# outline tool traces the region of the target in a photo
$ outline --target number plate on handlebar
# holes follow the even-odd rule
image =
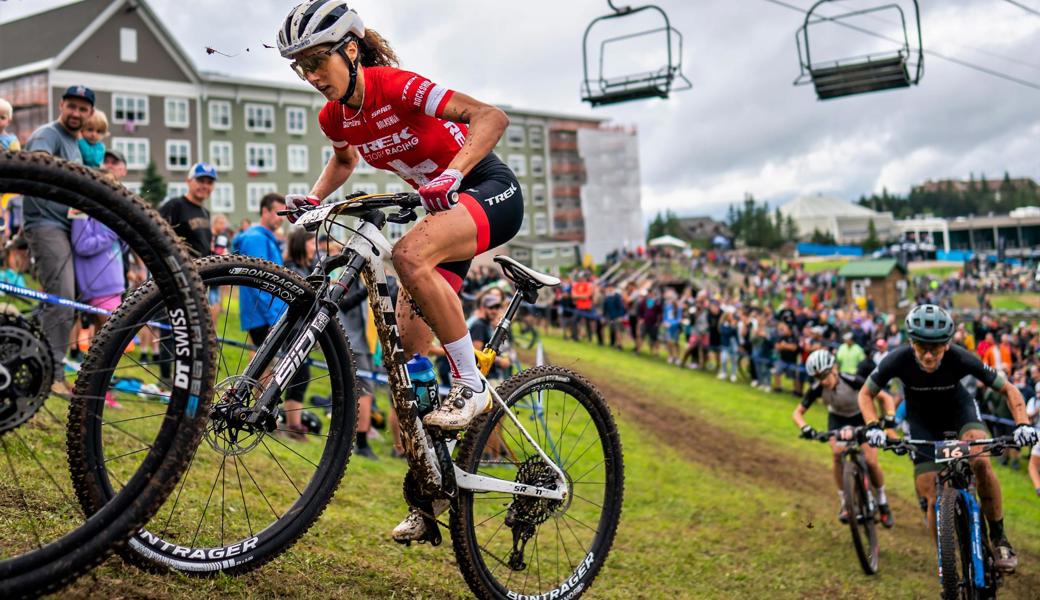
[[[320,223],[338,206],[338,202],[317,207],[306,212],[296,220],[296,225],[303,226],[313,223]]]
[[[954,460],[969,456],[970,452],[970,446],[969,442],[957,440],[947,440],[935,442],[935,463],[941,463],[950,462]]]

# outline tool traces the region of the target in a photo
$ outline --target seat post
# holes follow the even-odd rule
[[[518,286],[512,297],[503,317],[500,320],[491,338],[486,347],[492,350],[497,354],[503,341],[509,330],[512,320],[522,304],[522,291]]]

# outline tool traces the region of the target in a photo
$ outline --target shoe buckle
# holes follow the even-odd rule
[[[473,390],[467,387],[463,387],[461,391],[462,397],[468,400],[472,398],[473,394]],[[456,400],[456,407],[461,408],[458,403],[458,400]]]
[[[458,409],[460,409],[464,408],[466,404],[465,400],[464,400],[460,398],[456,398],[453,402],[453,406]]]

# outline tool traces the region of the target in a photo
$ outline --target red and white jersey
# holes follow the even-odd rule
[[[454,92],[414,73],[390,67],[364,67],[363,72],[365,91],[362,109],[358,112],[336,101],[328,102],[319,115],[320,127],[336,149],[354,145],[368,164],[379,169],[395,172],[416,189],[439,175],[450,163],[464,144],[468,130],[468,126],[439,118]]]

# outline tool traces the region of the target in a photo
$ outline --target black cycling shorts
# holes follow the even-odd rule
[[[850,417],[843,416],[832,413],[828,413],[828,430],[836,430],[845,427],[858,427],[866,425],[861,413]]]
[[[914,439],[931,440],[944,440],[946,432],[954,432],[959,439],[966,431],[975,430],[988,431],[983,423],[977,403],[967,392],[956,394],[940,406],[930,403],[920,406],[908,405],[907,419],[910,429],[910,437]],[[915,475],[940,470],[941,466],[934,462],[934,447],[930,446],[919,447],[914,454]]]
[[[477,255],[508,242],[519,232],[524,216],[524,201],[520,186],[514,173],[493,153],[482,160],[463,181],[459,195],[459,202],[469,213],[477,227]],[[458,293],[461,288],[472,261],[471,259],[443,263],[437,266],[437,270]]]

